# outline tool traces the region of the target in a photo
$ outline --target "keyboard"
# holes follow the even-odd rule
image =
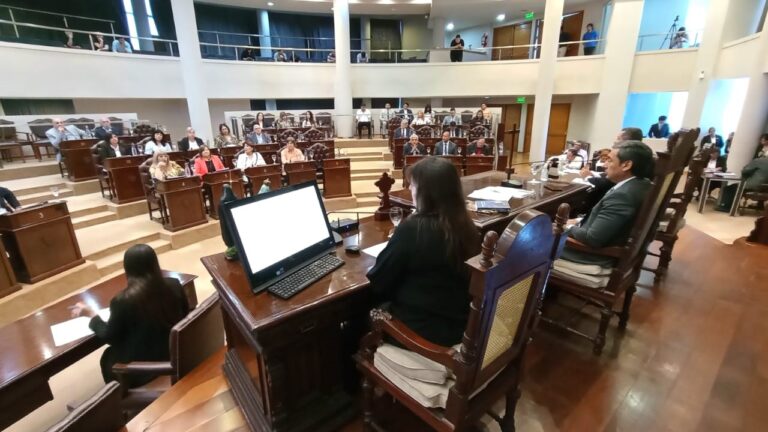
[[[322,255],[322,257],[275,283],[267,288],[269,292],[283,299],[288,299],[325,276],[344,264],[343,260],[334,255]]]

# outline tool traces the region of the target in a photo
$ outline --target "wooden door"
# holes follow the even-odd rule
[[[563,16],[562,25],[563,30],[570,35],[570,41],[577,41],[581,39],[582,32],[583,10]],[[580,44],[569,44],[566,52],[566,56],[578,56],[579,54]]]
[[[532,22],[525,22],[514,26],[514,36],[513,45],[519,46],[520,45],[529,45],[530,43],[532,29],[533,27]],[[511,53],[512,59],[529,59],[529,47],[527,47],[514,48]]]
[[[511,154],[515,152],[517,147],[517,138],[519,135],[515,134],[513,140],[513,134],[511,134],[506,132],[511,131],[516,128],[519,130],[521,125],[520,122],[521,118],[522,106],[521,104],[512,104],[502,106],[502,116],[504,152],[506,154]]]
[[[493,46],[509,46],[514,45],[514,35],[515,31],[514,26],[510,25],[511,26],[506,26],[494,28],[493,39]],[[492,60],[509,60],[513,58],[513,49],[501,49],[499,50],[493,50]]]
[[[565,149],[568,126],[571,106],[569,103],[551,104],[546,151],[546,155],[549,156],[561,154]],[[528,104],[528,114],[526,118],[526,125],[524,147],[524,152],[530,152],[531,133],[534,109],[535,104]]]

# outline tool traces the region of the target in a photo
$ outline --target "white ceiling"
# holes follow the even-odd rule
[[[197,2],[268,10],[284,12],[295,12],[319,14],[332,14],[333,0],[197,0]],[[432,0],[350,0],[350,13],[357,15],[424,15],[429,14]],[[274,6],[267,6],[268,1],[274,2]]]
[[[523,18],[526,12],[533,11],[538,19],[543,17],[545,0],[432,0],[431,17],[440,17],[445,19],[447,23],[453,23],[456,30],[464,29],[497,21],[496,17],[501,14],[505,15],[505,22]],[[596,0],[565,0],[565,8],[593,2]]]

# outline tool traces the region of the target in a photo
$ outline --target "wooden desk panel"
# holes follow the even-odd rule
[[[284,164],[283,168],[286,173],[288,185],[292,185],[317,180],[317,164],[313,161],[306,161],[304,162],[296,162]]]
[[[252,194],[257,194],[264,181],[268,179],[271,183],[270,190],[280,189],[282,186],[282,168],[280,164],[269,164],[269,165],[247,168],[244,170],[244,174],[249,180]]]
[[[467,176],[493,170],[494,156],[467,156],[465,160],[465,173]]]
[[[203,201],[201,185],[203,181],[197,176],[179,178],[162,181],[158,181],[156,188],[164,202],[169,214],[169,220],[163,227],[170,231],[175,231],[207,223],[207,218]]]
[[[67,174],[69,181],[78,182],[97,178],[97,174],[91,151],[91,147],[99,141],[98,139],[80,139],[78,140],[61,141],[59,145],[63,162],[67,170]]]
[[[34,283],[84,263],[65,200],[33,207],[0,216],[0,232],[17,279],[26,283]]]
[[[323,160],[323,192],[325,198],[347,197],[352,195],[351,190],[351,170],[350,159],[329,159]]]
[[[0,429],[4,429],[53,398],[47,381],[53,376],[86,356],[100,347],[102,343],[99,339],[92,335],[56,348],[49,326],[72,319],[70,307],[81,301],[99,309],[108,307],[112,298],[127,286],[125,275],[121,274],[77,294],[71,296],[0,329]],[[197,276],[180,273],[164,271],[164,277],[177,277],[183,286],[191,305],[195,306],[197,302],[194,283]]]
[[[230,184],[236,196],[241,198],[245,196],[244,191],[244,187],[242,177],[242,172],[238,169],[231,169],[209,173],[204,175],[203,180],[206,189],[210,200],[209,204],[210,216],[215,219],[219,218],[218,213],[218,209],[223,192],[223,188],[224,184]]]
[[[7,253],[3,244],[0,240],[0,298],[4,297],[9,294],[21,289],[21,287],[17,281],[11,264],[8,258]]]
[[[223,163],[226,168],[230,168],[234,167],[235,156],[238,152],[242,151],[242,146],[230,146],[226,147],[219,148],[219,155]]]
[[[115,196],[111,197],[113,202],[120,204],[141,200],[145,198],[142,182],[140,176],[139,166],[149,158],[145,155],[138,155],[134,156],[125,156],[113,158],[108,158],[103,161],[103,166],[110,176]]]

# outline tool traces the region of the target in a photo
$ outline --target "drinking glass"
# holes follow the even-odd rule
[[[50,191],[54,197],[54,198],[58,198],[60,191],[58,186],[52,186],[50,189]]]
[[[399,207],[392,207],[389,212],[390,219],[395,227],[397,227],[401,221],[403,217],[403,209]]]
[[[276,164],[277,160],[277,155],[275,154],[272,155],[273,164]]]
[[[531,163],[531,173],[533,178],[529,180],[528,181],[529,184],[537,184],[541,182],[538,179],[542,169],[545,167],[545,163],[541,162]]]

